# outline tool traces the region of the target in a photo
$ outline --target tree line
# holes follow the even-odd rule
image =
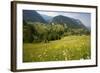
[[[89,35],[90,33],[91,32],[87,30],[82,28],[75,29],[73,28],[69,28],[66,24],[64,27],[64,24],[59,24],[49,23],[51,24],[42,23],[38,22],[28,23],[24,21],[23,24],[23,42],[26,43],[30,43],[34,42],[32,43],[36,42],[34,43],[39,42],[48,42],[54,40],[58,40],[62,38],[63,36],[76,35],[83,35],[84,34],[85,35]]]

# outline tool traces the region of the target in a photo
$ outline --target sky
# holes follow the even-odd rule
[[[91,14],[89,13],[85,13],[79,12],[81,13],[77,12],[71,12],[57,11],[36,11],[40,14],[47,15],[53,17],[60,15],[67,16],[72,18],[79,19],[85,26],[90,27],[91,27]]]

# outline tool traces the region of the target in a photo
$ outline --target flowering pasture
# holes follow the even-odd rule
[[[91,51],[90,36],[88,35],[80,35],[82,36],[76,35],[72,35],[74,36],[67,36],[60,39],[61,40],[50,41],[46,43],[45,42],[35,43],[24,43],[23,46],[23,62],[37,62],[52,61],[61,61],[76,60],[83,60],[90,59],[91,57]]]

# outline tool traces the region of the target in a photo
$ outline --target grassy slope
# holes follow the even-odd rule
[[[32,62],[47,61],[56,61],[60,60],[58,61],[67,60],[76,60],[85,59],[89,59],[90,57],[90,36],[88,36],[82,35],[84,36],[68,36],[61,39],[62,40],[51,41],[48,43],[24,43],[23,46],[23,51],[24,49],[23,54],[23,62]]]

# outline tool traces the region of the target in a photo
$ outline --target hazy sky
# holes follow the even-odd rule
[[[72,18],[79,19],[85,26],[90,27],[91,27],[91,14],[89,13],[84,13],[80,12],[82,13],[74,12],[63,12],[59,11],[61,12],[55,11],[36,11],[40,14],[42,14],[54,17],[55,16],[61,15],[71,17]]]

